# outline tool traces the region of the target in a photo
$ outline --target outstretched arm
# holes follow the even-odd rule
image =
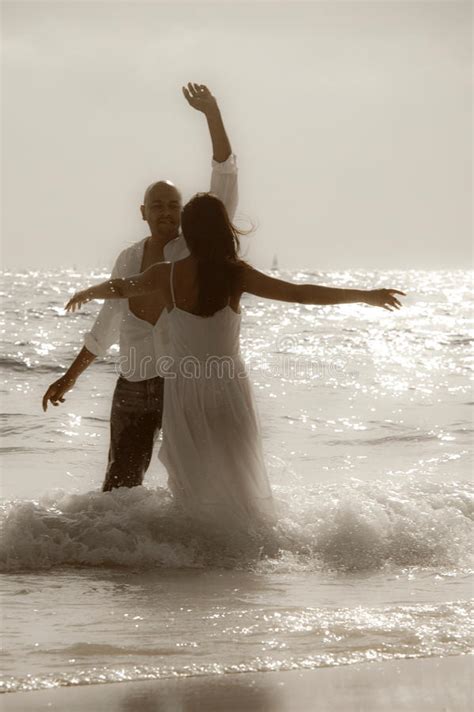
[[[297,303],[320,305],[330,305],[360,302],[375,306],[379,306],[391,311],[400,308],[401,304],[394,294],[406,295],[402,291],[391,289],[365,290],[333,288],[312,284],[297,284],[273,278],[249,266],[244,266],[241,279],[241,286],[242,292],[248,292],[265,298]]]
[[[118,299],[141,295],[153,292],[160,292],[165,281],[163,278],[165,271],[168,275],[169,263],[164,262],[153,265],[143,272],[132,276],[128,278],[117,278],[108,280],[75,293],[65,306],[66,311],[74,311],[82,306],[82,304],[95,299]]]

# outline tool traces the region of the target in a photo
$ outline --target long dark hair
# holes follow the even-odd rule
[[[235,227],[230,220],[224,204],[217,196],[209,192],[199,192],[187,202],[182,211],[181,220],[182,231],[191,254],[198,260],[198,312],[204,316],[210,316],[228,303],[229,299],[237,289],[242,268],[246,263],[239,258],[240,241],[238,237],[249,233]]]

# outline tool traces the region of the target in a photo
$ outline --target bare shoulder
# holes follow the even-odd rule
[[[244,265],[241,282],[242,288],[242,292],[248,292],[260,297],[285,301],[298,301],[299,297],[299,285],[297,284],[278,279],[263,272],[249,265]]]
[[[197,266],[196,261],[193,257],[189,255],[181,259],[173,261],[173,263],[170,263],[169,272],[171,269],[171,264],[173,264],[173,272],[178,275],[179,275],[178,279],[184,278],[184,279],[195,274],[197,270]]]
[[[242,291],[250,291],[263,280],[267,277],[267,275],[246,262],[242,262],[240,266],[240,271],[239,280],[242,286]]]

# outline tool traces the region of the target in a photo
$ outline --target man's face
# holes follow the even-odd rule
[[[166,237],[173,238],[177,236],[180,224],[181,207],[181,197],[176,187],[171,184],[160,182],[148,189],[144,199],[144,203],[141,207],[143,219],[147,221],[150,227],[152,234],[158,234]]]

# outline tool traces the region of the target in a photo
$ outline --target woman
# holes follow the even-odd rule
[[[161,364],[165,379],[163,440],[159,455],[168,472],[168,485],[175,498],[195,520],[235,530],[250,531],[276,521],[277,516],[264,462],[258,417],[250,384],[240,353],[240,301],[243,293],[248,292],[261,297],[283,301],[322,305],[361,302],[391,310],[402,306],[394,294],[405,294],[392,288],[367,291],[331,288],[309,284],[297,284],[273,278],[253,268],[238,257],[240,232],[232,225],[222,202],[211,193],[198,193],[183,208],[181,220],[183,234],[191,255],[177,263],[157,263],[144,272],[127,279],[113,279],[76,293],[65,306],[71,312],[91,299],[125,298],[153,292],[167,314],[171,353]]]

